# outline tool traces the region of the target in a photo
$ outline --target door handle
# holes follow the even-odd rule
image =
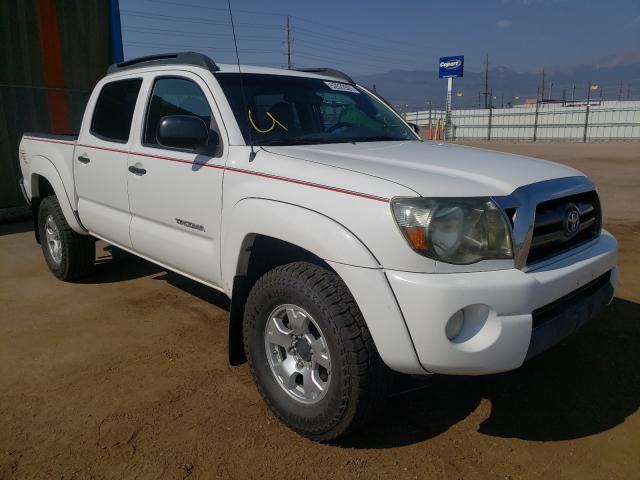
[[[147,173],[146,169],[133,166],[129,166],[128,169],[130,172],[135,174],[139,176],[143,175]]]
[[[77,157],[78,161],[84,164],[88,164],[90,162],[90,158],[85,154],[83,154]]]

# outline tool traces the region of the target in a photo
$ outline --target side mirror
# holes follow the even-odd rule
[[[420,135],[420,127],[415,123],[408,122],[408,123],[412,128],[415,132],[416,134]]]
[[[159,123],[157,133],[157,140],[160,145],[172,148],[192,150],[198,150],[209,146],[209,128],[201,118],[189,115],[173,115],[162,117]]]

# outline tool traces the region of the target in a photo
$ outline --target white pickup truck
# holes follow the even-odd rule
[[[33,208],[36,235],[53,275],[67,282],[89,273],[94,262],[96,237],[227,294],[230,298],[229,355],[232,365],[248,361],[260,393],[275,414],[298,433],[319,441],[333,440],[364,424],[384,402],[394,371],[410,374],[482,375],[514,369],[571,333],[612,300],[617,274],[617,242],[602,226],[601,206],[594,186],[580,171],[550,162],[461,146],[423,141],[385,101],[340,72],[329,69],[302,71],[215,64],[210,58],[193,52],[141,58],[114,65],[92,91],[78,136],[25,133],[19,148],[23,192]]]

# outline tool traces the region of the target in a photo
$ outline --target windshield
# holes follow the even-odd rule
[[[245,92],[245,104],[240,87],[239,73],[223,73],[215,75],[229,101],[247,144],[252,140],[255,145],[289,145],[377,141],[416,140],[416,136],[391,109],[361,88],[347,83],[302,77],[261,74],[243,74],[242,79]]]

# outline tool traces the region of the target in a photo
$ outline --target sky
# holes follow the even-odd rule
[[[465,55],[465,70],[482,71],[486,53],[492,66],[504,66],[520,72],[533,72],[541,69],[577,65],[597,65],[640,60],[640,0],[461,0],[419,1],[281,0],[231,0],[241,63],[281,67],[286,66],[286,15],[290,16],[292,31],[292,59],[294,67],[331,66],[355,75],[384,72],[395,69],[412,70],[436,70],[440,55]],[[219,63],[235,63],[235,55],[226,0],[120,0],[125,59],[160,52],[192,50],[207,54]]]

